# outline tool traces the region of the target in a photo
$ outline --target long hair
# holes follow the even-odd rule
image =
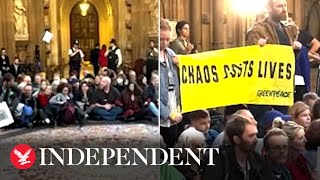
[[[62,93],[62,91],[66,86],[68,89],[70,94],[71,92],[71,88],[69,84],[67,83],[63,83],[59,85],[58,84],[57,93]]]

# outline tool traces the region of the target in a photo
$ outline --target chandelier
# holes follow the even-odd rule
[[[81,10],[81,14],[82,16],[86,16],[87,14],[88,8],[89,10],[90,4],[86,1],[88,0],[84,0],[83,2],[79,4],[80,10]]]

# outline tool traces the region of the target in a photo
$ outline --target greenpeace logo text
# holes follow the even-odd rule
[[[78,165],[86,165],[90,166],[95,165],[100,165],[104,166],[113,165],[120,166],[127,165],[125,166],[138,165],[162,165],[166,163],[170,165],[190,165],[196,163],[200,165],[200,163],[204,156],[208,157],[209,163],[206,165],[214,165],[214,158],[219,152],[219,148],[198,148],[194,151],[189,148],[169,148],[168,152],[163,149],[159,148],[145,148],[141,149],[133,148],[86,148],[82,149],[76,148],[39,148],[41,155],[40,165],[43,166],[49,165],[49,166],[62,164],[61,165],[73,166]],[[161,153],[162,159],[159,158]]]
[[[259,97],[270,97],[285,98],[289,98],[291,94],[291,92],[286,91],[270,90],[258,90],[257,95]]]

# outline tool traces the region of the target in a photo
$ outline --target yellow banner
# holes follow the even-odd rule
[[[295,59],[292,47],[288,46],[274,45],[267,45],[263,47],[257,46],[250,46],[212,51],[189,55],[179,55],[180,83],[181,94],[182,112],[189,112],[194,110],[218,107],[237,104],[256,104],[279,105],[293,105],[294,85],[293,81],[295,70]]]

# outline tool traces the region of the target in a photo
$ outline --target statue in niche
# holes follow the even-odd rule
[[[44,7],[47,8],[49,7],[49,0],[44,0]]]
[[[151,32],[158,32],[158,28],[159,12],[158,1],[151,1],[150,4],[150,10],[149,10],[151,17],[151,28],[152,26]]]
[[[15,23],[16,37],[28,37],[28,30],[27,13],[26,8],[23,3],[22,0],[14,0],[14,11]]]
[[[125,4],[128,6],[131,6],[132,2],[131,0],[125,0]]]

